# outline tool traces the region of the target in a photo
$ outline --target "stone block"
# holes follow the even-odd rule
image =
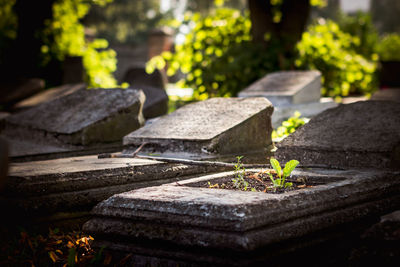
[[[398,88],[392,88],[390,89],[382,89],[377,91],[372,95],[371,100],[394,101],[400,103],[400,89]]]
[[[168,113],[168,105],[169,99],[167,94],[166,91],[158,88],[141,86],[142,87],[136,87],[143,91],[144,95],[145,93],[146,99],[143,108],[143,116],[147,119],[158,117],[164,115]]]
[[[239,93],[238,97],[266,97],[275,107],[291,105],[292,104],[297,104],[313,102],[319,102],[321,86],[321,73],[318,71],[282,71],[269,74],[255,82]]]
[[[147,73],[144,66],[138,65],[136,66],[131,66],[125,75],[123,81],[129,83],[131,88],[139,89],[143,91],[146,97],[143,109],[143,114],[146,119],[157,117],[166,114],[168,111],[168,96],[165,90],[167,78],[164,71],[156,70],[151,74]]]
[[[123,136],[145,124],[142,112],[142,106],[145,99],[143,92],[131,89],[95,89],[85,90],[81,89],[66,95],[41,104],[10,116],[5,119],[5,130],[1,133],[6,139],[10,140],[11,156],[18,156],[74,150],[84,150],[86,146],[106,145],[112,143],[121,145],[120,143]]]
[[[88,213],[92,207],[101,201],[115,194],[139,188],[163,184],[181,180],[188,176],[201,173],[224,170],[224,168],[211,166],[191,166],[180,164],[171,164],[153,160],[126,158],[118,158],[98,159],[96,155],[67,158],[19,163],[11,163],[8,178],[5,189],[0,195],[0,208],[8,214],[7,220],[18,220],[23,224],[22,219],[37,220],[53,219],[62,214],[64,218],[73,217],[77,214]]]
[[[147,260],[155,266],[163,262],[183,262],[188,266],[264,266],[276,257],[281,264],[283,253],[312,243],[315,237],[320,243],[324,236],[312,237],[312,233],[321,233],[326,229],[353,222],[394,207],[400,203],[400,197],[397,193],[400,188],[399,172],[380,171],[311,169],[303,170],[294,170],[294,178],[301,177],[315,186],[278,194],[245,191],[235,191],[223,189],[199,188],[197,184],[211,182],[222,177],[233,177],[233,172],[213,174],[155,187],[144,188],[116,195],[96,205],[92,212],[93,218],[84,225],[83,229],[94,236],[98,246],[106,245],[110,251],[133,253],[140,260]]]
[[[350,104],[340,105],[339,107],[327,110],[311,119],[307,124],[303,126],[287,137],[281,142],[277,144],[277,149],[275,156],[280,160],[286,161],[292,159],[296,159],[307,165],[321,165],[344,168],[358,167],[369,168],[389,168],[400,169],[400,106],[397,102],[381,101],[361,101]]]
[[[298,111],[301,113],[301,117],[311,118],[324,111],[331,108],[337,107],[340,104],[334,102],[332,98],[322,98],[317,102],[306,103],[300,104],[295,104],[287,106],[274,107],[274,112],[272,116],[272,125],[274,129],[281,126],[282,122],[290,117],[292,117],[295,112]]]
[[[43,103],[51,101],[57,98],[65,96],[73,93],[79,90],[82,90],[86,88],[86,86],[83,82],[78,84],[65,84],[54,88],[48,89],[32,96],[21,101],[14,105],[14,108],[19,109],[24,109],[33,107]]]
[[[264,151],[271,143],[271,115],[273,111],[273,107],[267,99],[263,98],[213,98],[208,100],[186,105],[172,113],[157,120],[135,131],[124,137],[123,142],[126,146],[137,146],[146,143],[143,151],[155,153],[180,153],[184,158],[190,154],[194,157],[201,157],[201,155],[215,155],[240,154],[252,151]]]

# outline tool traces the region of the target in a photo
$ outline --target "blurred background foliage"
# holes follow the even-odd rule
[[[62,72],[62,63],[66,57],[72,57],[81,56],[86,75],[85,80],[89,87],[116,87],[117,83],[112,74],[116,69],[116,54],[114,50],[108,49],[108,40],[96,38],[92,40],[85,38],[85,28],[81,21],[88,13],[92,5],[101,6],[103,7],[113,0],[56,0],[54,1],[48,1],[51,5],[52,14],[50,18],[45,18],[43,24],[43,28],[37,30],[34,34],[40,45],[40,51],[33,51],[37,53],[37,67],[39,74],[45,78],[50,85],[61,83],[59,75],[54,75],[56,69]],[[17,0],[1,0],[0,5],[0,52],[0,64],[5,65],[14,63],[14,58],[5,58],[6,51],[11,49],[17,38],[18,28],[18,18],[13,8]],[[37,70],[30,70],[34,72]]]
[[[280,126],[275,130],[273,130],[272,135],[272,139],[276,142],[278,142],[282,140],[289,135],[294,132],[301,126],[309,122],[310,119],[305,117],[301,117],[301,113],[299,111],[295,111],[293,115],[286,120],[282,122],[281,126]]]
[[[361,40],[355,35],[351,35],[340,30],[339,25],[330,20],[326,21],[322,19],[311,25],[307,31],[303,33],[302,39],[297,46],[299,52],[299,56],[296,60],[296,66],[302,69],[315,69],[321,71],[323,88],[321,92],[323,96],[347,96],[350,94],[371,94],[376,88],[375,79],[374,75],[376,71],[376,62],[368,59],[357,53],[357,49]],[[378,58],[374,57],[375,61]]]
[[[296,3],[289,0],[272,0],[264,1],[272,13],[271,31],[263,35],[261,42],[255,40],[252,24],[250,5],[253,0],[195,0],[191,1],[171,0],[168,8],[163,7],[163,0],[45,0],[46,4],[51,2],[52,16],[45,20],[45,25],[35,35],[40,41],[37,63],[41,75],[55,85],[58,81],[53,74],[53,69],[61,69],[66,56],[82,56],[86,74],[86,82],[92,87],[114,87],[118,85],[113,75],[116,68],[116,52],[109,48],[109,44],[145,44],[150,31],[154,28],[167,25],[175,29],[178,38],[174,49],[150,60],[147,68],[148,72],[155,68],[166,69],[168,75],[180,73],[183,80],[177,85],[194,88],[194,98],[199,100],[215,96],[234,96],[241,90],[257,79],[272,71],[296,69],[319,69],[323,76],[323,86],[322,95],[338,97],[356,94],[370,94],[377,89],[377,77],[380,60],[398,60],[400,24],[400,0],[371,0],[370,13],[357,12],[345,14],[340,10],[340,0],[308,0],[312,8],[307,21],[307,28],[296,41],[287,41],[276,29],[283,25],[286,19],[295,26],[299,18],[294,15],[290,18],[285,18],[285,3]],[[16,3],[22,0],[0,0],[0,63],[6,70],[12,57],[8,56],[18,38],[20,16],[15,11]],[[295,49],[288,48],[288,44],[292,44]]]

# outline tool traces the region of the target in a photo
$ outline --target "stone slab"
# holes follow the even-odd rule
[[[116,195],[96,205],[92,212],[94,217],[85,224],[83,229],[93,235],[98,245],[107,245],[111,251],[127,252],[142,256],[149,260],[170,261],[184,261],[188,266],[205,264],[218,265],[252,266],[252,260],[260,260],[265,264],[274,253],[273,248],[286,241],[295,246],[303,237],[319,231],[367,217],[374,213],[394,207],[400,203],[400,197],[397,193],[400,188],[400,173],[371,170],[355,170],[301,169],[294,172],[294,177],[301,177],[316,183],[313,187],[279,194],[271,194],[259,192],[248,192],[192,187],[199,182],[210,182],[221,177],[233,176],[233,172],[222,173],[203,176],[175,183],[154,187],[144,188]],[[254,255],[263,258],[253,258]]]
[[[43,103],[51,101],[57,98],[65,96],[75,92],[78,90],[81,90],[86,88],[86,84],[82,83],[77,83],[79,84],[65,84],[54,88],[48,89],[32,96],[21,101],[14,105],[14,108],[19,109],[24,109],[33,107]]]
[[[400,169],[400,106],[398,103],[386,101],[361,101],[350,104],[340,105],[339,107],[327,110],[316,116],[305,125],[300,128],[281,142],[277,144],[277,149],[275,156],[282,161],[286,161],[290,159],[296,159],[304,164],[311,165],[320,165],[333,166],[345,168],[356,167],[373,168],[389,168]]]
[[[152,160],[125,158],[98,159],[97,156],[83,156],[50,160],[19,163],[11,163],[8,178],[5,189],[0,195],[0,205],[3,212],[8,212],[10,218],[39,218],[61,213],[68,213],[72,216],[76,212],[88,211],[97,203],[115,194],[138,188],[163,184],[183,179],[188,176],[201,173],[223,170],[221,167],[193,166],[178,164],[170,164]]]
[[[169,99],[167,94],[165,90],[159,88],[140,86],[142,87],[136,87],[143,91],[146,97],[146,100],[143,107],[143,114],[146,119],[148,119],[158,117],[167,114],[168,110],[168,105]]]
[[[291,105],[292,104],[297,104],[313,102],[319,102],[321,86],[321,73],[318,71],[283,71],[279,72],[276,72],[269,74],[253,83],[238,94],[239,97],[266,97],[275,107]]]
[[[389,88],[387,89],[382,89],[377,91],[372,95],[371,100],[394,101],[400,103],[400,89],[398,88]]]
[[[147,143],[144,149],[151,152],[157,153],[162,153],[170,151],[190,153],[200,155],[242,153],[251,150],[263,150],[271,144],[271,115],[273,111],[273,107],[267,99],[263,98],[213,98],[208,100],[186,105],[172,113],[157,120],[135,131],[124,137],[123,144],[127,146],[138,146],[143,143]]]
[[[108,146],[113,145],[122,150],[121,140],[123,136],[145,124],[142,112],[142,107],[144,100],[144,95],[142,91],[130,89],[94,89],[86,90],[80,87],[76,91],[54,99],[12,115],[5,118],[5,128],[2,132],[2,136],[10,142],[11,156],[15,157],[71,151],[82,151],[86,149],[90,150],[94,147]]]
[[[276,107],[274,108],[274,112],[272,116],[272,125],[274,129],[281,126],[282,122],[290,117],[292,117],[295,112],[298,111],[300,112],[302,117],[311,118],[324,111],[331,108],[337,107],[340,104],[334,102],[332,98],[321,98],[319,102],[314,102],[303,104],[296,104],[288,106]]]
[[[350,257],[352,266],[365,266],[379,264],[383,266],[397,266],[400,261],[400,235],[399,231],[400,227],[400,209],[389,214],[386,214],[381,217],[380,221],[369,227],[361,236],[362,243],[353,249]]]

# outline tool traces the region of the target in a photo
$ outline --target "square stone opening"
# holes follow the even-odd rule
[[[238,191],[249,192],[254,188],[258,192],[263,192],[267,194],[281,194],[286,192],[298,190],[302,189],[313,188],[317,186],[340,181],[345,179],[342,177],[331,177],[327,178],[326,176],[312,176],[306,175],[299,173],[294,174],[289,177],[287,177],[285,181],[294,184],[290,187],[285,190],[277,190],[275,191],[271,188],[265,191],[266,187],[260,185],[254,177],[254,176],[264,172],[268,172],[270,170],[255,169],[251,170],[245,170],[245,181],[249,184],[246,190],[242,190],[232,187],[232,179],[237,179],[237,174],[233,173],[229,173],[225,176],[211,179],[206,179],[200,178],[199,181],[192,182],[186,183],[184,182],[180,184],[190,187],[217,189]],[[270,180],[264,176],[265,185],[272,186],[272,184]]]

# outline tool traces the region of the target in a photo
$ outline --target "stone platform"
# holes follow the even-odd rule
[[[116,195],[98,204],[93,210],[94,218],[84,224],[84,230],[95,236],[96,246],[104,246],[116,253],[131,253],[135,255],[133,264],[140,266],[150,265],[154,266],[178,264],[184,266],[264,266],[272,260],[283,256],[288,251],[298,249],[310,242],[317,242],[303,239],[313,233],[366,218],[371,215],[380,213],[400,205],[400,172],[355,169],[351,170],[305,169],[294,172],[294,178],[306,179],[314,187],[278,194],[273,194],[258,192],[247,192],[195,187],[201,182],[213,181],[221,177],[232,177],[233,172],[203,176],[175,183],[140,189]]]

